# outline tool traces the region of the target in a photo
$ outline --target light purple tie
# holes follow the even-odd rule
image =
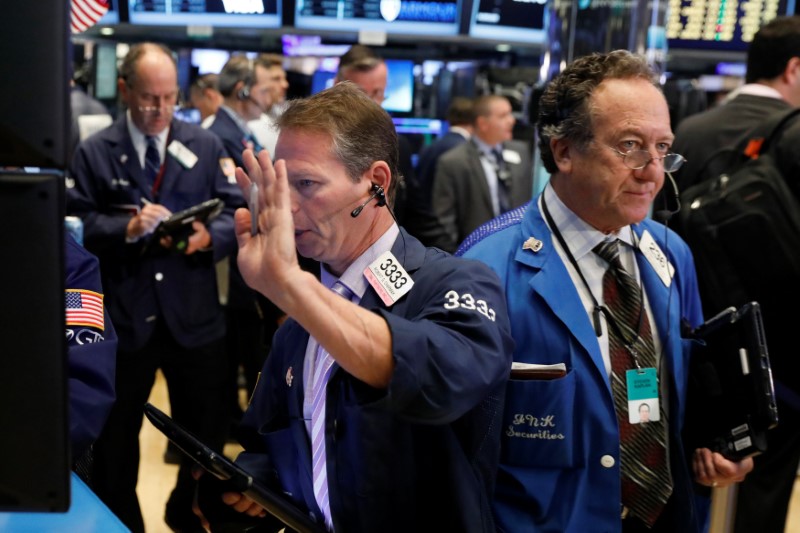
[[[335,362],[328,352],[322,346],[318,345],[315,361],[312,388],[311,442],[312,448],[313,488],[315,498],[325,518],[326,525],[329,530],[333,530],[328,493],[325,449],[325,422],[326,386]],[[337,281],[331,289],[350,301],[353,294],[345,285]]]

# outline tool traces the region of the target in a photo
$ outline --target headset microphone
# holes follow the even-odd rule
[[[674,209],[669,209],[669,195],[665,195],[665,209],[659,210],[655,212],[657,219],[663,222],[667,221],[674,215],[679,212],[681,208],[679,190],[676,181],[670,172],[665,172],[671,184],[673,193],[672,197],[674,201]]]
[[[350,213],[353,218],[357,217],[361,212],[371,201],[377,197],[378,201],[377,205],[382,206],[386,205],[386,202],[384,190],[382,186],[373,183],[372,188],[372,193],[368,199],[363,203],[357,207]]]

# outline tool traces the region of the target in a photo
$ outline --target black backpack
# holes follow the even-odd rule
[[[768,307],[795,292],[800,284],[800,202],[790,189],[776,164],[773,148],[785,127],[800,111],[795,109],[770,116],[761,124],[753,129],[734,147],[720,150],[709,158],[701,171],[702,181],[680,194],[679,231],[691,248],[695,259],[704,311],[710,316],[729,306],[740,306],[748,302],[757,301]]]

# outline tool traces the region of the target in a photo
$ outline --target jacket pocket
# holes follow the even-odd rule
[[[501,461],[506,464],[527,467],[567,468],[575,466],[575,457],[580,457],[575,447],[579,441],[574,434],[575,375],[572,371],[562,378],[549,380],[517,380],[513,379],[508,382],[503,419],[501,442]]]

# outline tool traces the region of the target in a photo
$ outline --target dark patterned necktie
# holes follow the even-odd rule
[[[507,164],[504,159],[501,150],[493,148],[492,152],[495,162],[494,166],[496,174],[498,187],[498,197],[500,214],[507,212],[511,209],[510,188],[510,171]]]
[[[147,146],[145,156],[144,173],[147,184],[152,188],[154,186],[156,178],[159,172],[161,165],[160,157],[157,146],[157,140],[155,136],[149,135],[146,138]]]
[[[636,516],[650,526],[656,521],[672,491],[672,481],[669,463],[666,452],[667,432],[667,421],[662,404],[660,420],[645,423],[631,424],[629,420],[626,371],[637,368],[634,353],[641,368],[658,368],[649,320],[644,308],[642,291],[632,276],[624,268],[619,257],[619,240],[601,242],[593,251],[610,264],[603,278],[603,297],[606,308],[612,316],[608,321],[609,353],[612,368],[611,377],[615,408],[620,430],[622,486],[622,503]]]

